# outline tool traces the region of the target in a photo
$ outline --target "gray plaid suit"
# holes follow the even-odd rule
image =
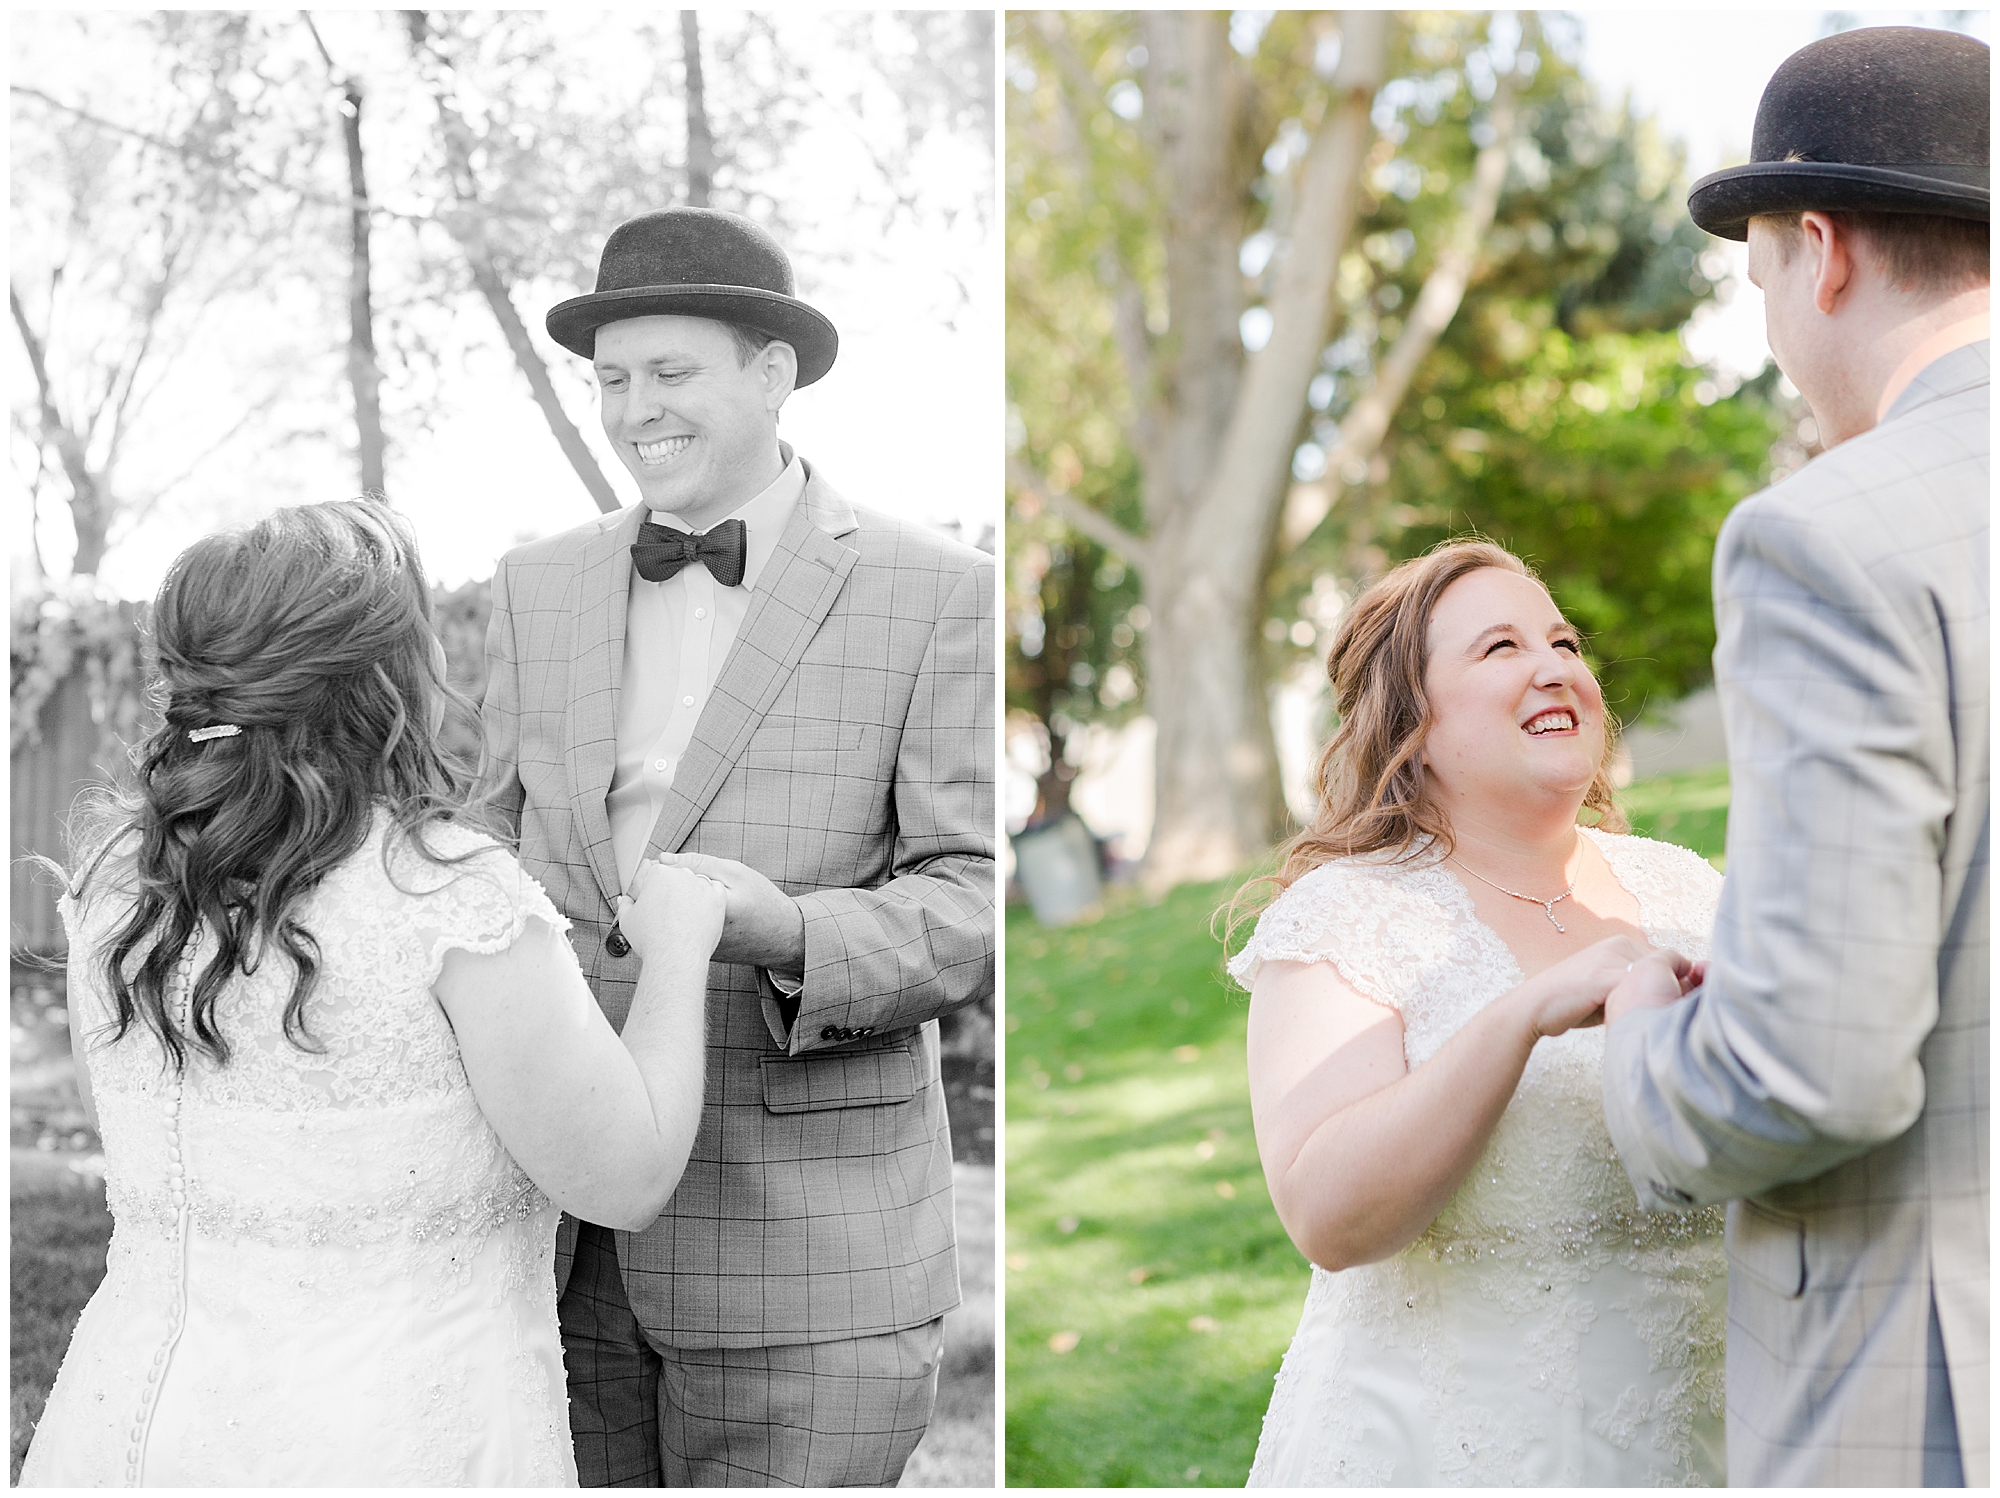
[[[679,1349],[774,1349],[901,1333],[934,1321],[958,1303],[949,1146],[935,1018],[992,990],[995,940],[993,563],[977,550],[848,504],[808,467],[808,486],[764,574],[680,765],[647,850],[700,852],[746,862],[800,900],[806,916],[806,981],[786,1046],[764,1012],[776,996],[752,966],[716,963],[711,972],[707,1102],[689,1165],[664,1215],[647,1231],[614,1234],[625,1297],[653,1344]],[[567,915],[584,972],[613,1025],[623,1024],[639,963],[605,950],[618,883],[607,814],[633,543],[644,509],[637,506],[507,553],[495,574],[484,717],[500,807],[517,821],[522,859]],[[566,1216],[558,1246],[558,1286],[569,1282],[578,1226]]]
[[[1607,1039],[1604,1104],[1612,1135],[1646,1207],[1733,1199],[1729,1212],[1728,1458],[1731,1484],[1909,1485],[1950,1475],[1955,1444],[1968,1484],[1988,1483],[1989,353],[1983,341],[1935,360],[1901,395],[1881,423],[1734,510],[1717,544],[1717,674],[1731,761],[1728,866],[1707,982],[1688,1002],[1622,1019]]]

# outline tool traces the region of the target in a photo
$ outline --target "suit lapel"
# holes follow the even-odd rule
[[[616,768],[616,722],[622,671],[631,569],[629,549],[646,512],[635,504],[588,541],[577,573],[576,652],[570,679],[567,756],[574,817],[583,834],[592,869],[608,901],[614,904],[620,888],[605,800]]]
[[[853,509],[807,467],[808,485],[757,587],[750,606],[679,764],[648,849],[678,851],[719,789],[842,590],[858,554],[838,539],[855,528]]]

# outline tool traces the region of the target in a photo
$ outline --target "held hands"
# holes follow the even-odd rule
[[[1633,937],[1615,936],[1600,941],[1533,976],[1516,991],[1528,1009],[1528,1020],[1537,1039],[1604,1023],[1606,996],[1644,966],[1665,973],[1670,995],[1658,1002],[1670,1002],[1681,994],[1676,974],[1693,966],[1677,953],[1656,951]]]
[[[727,892],[719,880],[664,861],[644,860],[635,874],[632,895],[619,897],[618,925],[644,965],[674,958],[705,965],[724,931]]]
[[[1666,1007],[1686,996],[1705,981],[1708,963],[1692,962],[1673,951],[1648,951],[1614,985],[1605,1002],[1604,1021],[1609,1025],[1634,1010]]]
[[[713,856],[683,853],[658,855],[663,865],[707,877],[726,891],[726,910],[721,938],[714,951],[714,960],[749,964],[784,973],[803,973],[805,965],[805,922],[797,902],[759,872],[742,863]]]

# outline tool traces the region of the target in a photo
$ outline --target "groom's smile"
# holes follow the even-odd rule
[[[663,315],[615,320],[596,329],[593,366],[599,385],[602,427],[637,484],[646,506],[698,531],[721,519],[766,488],[783,469],[776,436],[777,412],[792,390],[797,361],[790,346],[776,341],[746,356],[726,324],[703,318]]]
[[[663,465],[685,454],[695,440],[691,435],[664,439],[656,442],[640,442],[635,445],[641,464],[649,468]]]

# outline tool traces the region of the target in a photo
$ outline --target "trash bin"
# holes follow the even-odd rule
[[[1081,819],[1072,813],[1020,833],[1011,839],[1016,861],[1016,878],[1028,898],[1036,918],[1045,926],[1068,925],[1098,906],[1103,895],[1096,839]]]

